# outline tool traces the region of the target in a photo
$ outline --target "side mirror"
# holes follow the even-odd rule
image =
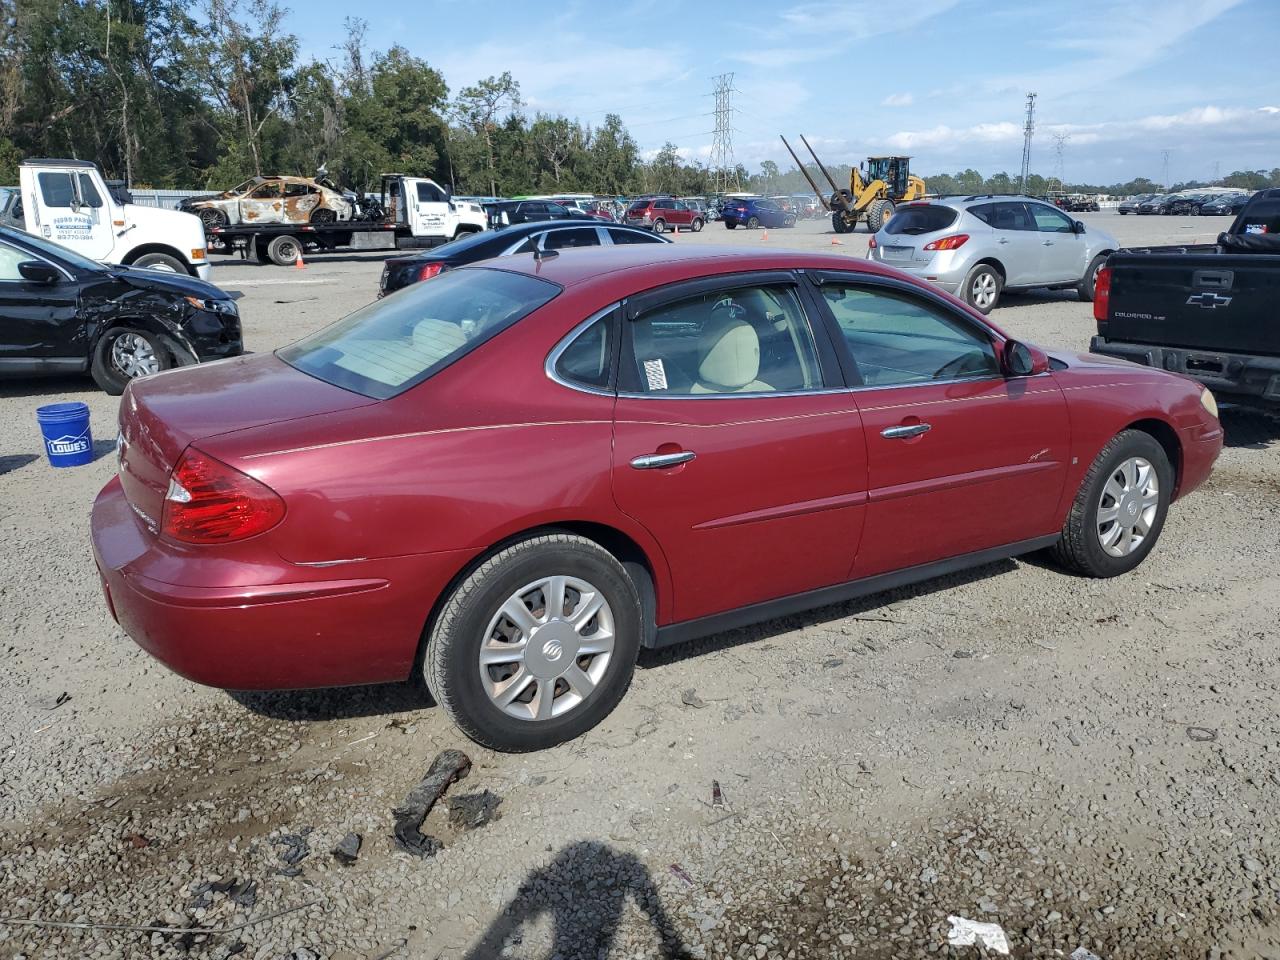
[[[25,280],[35,283],[44,284],[52,284],[57,282],[62,278],[62,274],[53,266],[45,262],[37,260],[19,262],[18,271]]]
[[[1084,234],[1086,231],[1085,224],[1079,220],[1075,220],[1073,223],[1073,229],[1076,234]]]
[[[1034,376],[1047,372],[1049,368],[1049,357],[1037,347],[1014,340],[1008,340],[1004,346],[1002,356],[1002,368],[1006,376],[1017,378]]]

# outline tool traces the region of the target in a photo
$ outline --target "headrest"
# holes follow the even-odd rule
[[[751,325],[740,319],[726,317],[719,320],[713,320],[704,331],[701,340],[702,359],[699,368],[699,379],[732,390],[741,389],[756,380],[760,363],[760,340]]]
[[[457,324],[433,318],[429,318],[418,322],[413,329],[412,339],[415,348],[430,354],[439,360],[465,345],[466,336]]]

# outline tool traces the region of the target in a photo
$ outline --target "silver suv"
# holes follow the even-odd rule
[[[868,258],[937,284],[985,314],[995,306],[1004,290],[1076,288],[1082,301],[1092,301],[1097,273],[1118,245],[1113,237],[1070,217],[1051,204],[1020,196],[971,196],[918,201],[902,204],[870,242]]]

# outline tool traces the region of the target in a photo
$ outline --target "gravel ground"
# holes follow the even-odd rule
[[[77,378],[6,384],[0,436],[0,623],[5,660],[0,689],[0,917],[223,930],[291,908],[293,912],[216,935],[0,926],[0,957],[345,959],[686,956],[748,958],[974,956],[982,948],[948,946],[949,915],[1001,925],[1015,957],[1139,958],[1279,957],[1280,726],[1274,646],[1280,607],[1280,423],[1227,410],[1228,447],[1208,485],[1173,509],[1156,554],[1131,576],[1102,582],[1070,578],[1035,558],[998,563],[943,580],[744,629],[643,658],[628,698],[603,725],[576,742],[532,756],[497,756],[464,741],[413,685],[267,696],[223,693],[183,682],[141,654],[106,615],[87,546],[87,509],[111,471],[116,402]],[[315,257],[304,272],[216,258],[215,282],[239,294],[249,350],[270,350],[350,311],[374,295],[382,253]],[[391,812],[443,748],[466,750],[473,765],[424,823],[444,847],[433,859],[416,859],[393,846]],[[993,318],[1016,336],[1083,350],[1093,329],[1090,308],[1067,293],[1010,298]],[[41,459],[33,408],[59,398],[88,401],[103,457],[82,470],[52,471]],[[837,248],[823,223],[783,231],[730,232],[714,226],[676,242],[792,246],[864,255],[866,234],[845,235]],[[1212,240],[1226,220],[1126,217],[1085,215],[1129,244]],[[450,816],[449,799],[498,795],[495,819],[477,827]],[[329,851],[351,831],[363,837],[356,863],[344,866]]]

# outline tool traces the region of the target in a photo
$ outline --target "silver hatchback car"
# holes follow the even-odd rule
[[[1097,273],[1118,245],[1113,237],[1072,218],[1051,204],[1021,196],[967,196],[903,203],[870,242],[868,258],[937,284],[985,314],[995,306],[1004,290],[1076,288],[1082,300],[1092,301]]]

